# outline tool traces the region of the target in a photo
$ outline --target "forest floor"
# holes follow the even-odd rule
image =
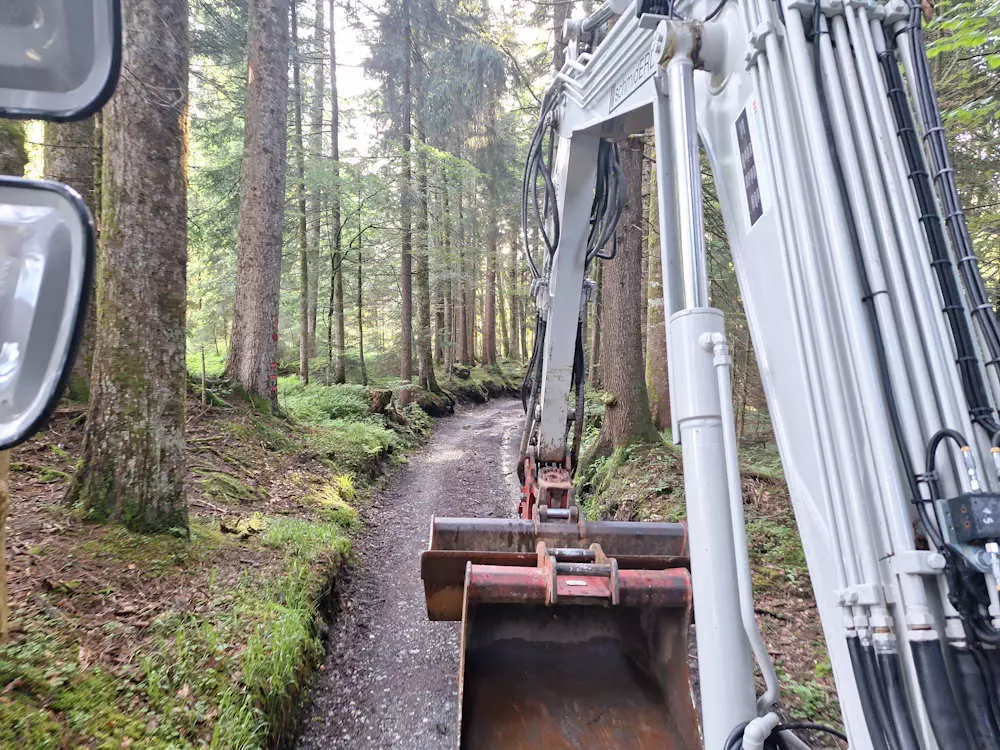
[[[94,524],[63,501],[81,450],[86,406],[67,402],[60,407],[46,430],[13,452],[8,559],[12,621],[12,642],[0,648],[0,748],[255,748],[285,744],[297,728],[303,687],[322,661],[327,628],[337,601],[334,588],[351,554],[351,536],[360,526],[359,516],[390,466],[405,463],[404,453],[427,438],[433,421],[414,404],[394,411],[392,418],[370,412],[371,392],[359,386],[298,386],[292,378],[282,380],[280,397],[286,416],[268,416],[225,392],[210,394],[205,406],[193,387],[187,417],[189,538],[181,528],[161,535],[136,535],[119,526]],[[461,398],[478,402],[514,386],[509,379],[477,369],[466,382],[453,384]]]
[[[347,748],[359,750],[425,750],[455,748],[457,683],[460,649],[460,623],[428,622],[419,568],[420,553],[425,549],[432,516],[511,517],[515,511],[519,485],[514,470],[523,414],[520,402],[504,400],[466,410],[438,423],[428,444],[412,457],[363,513],[365,528],[355,539],[356,562],[341,589],[340,613],[332,629],[329,654],[313,689],[297,748],[304,750]]]

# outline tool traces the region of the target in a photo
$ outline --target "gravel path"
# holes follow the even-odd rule
[[[330,651],[313,690],[297,745],[300,750],[347,748],[354,750],[430,750],[455,747],[459,624],[427,622],[418,558],[426,546],[431,516],[512,516],[517,499],[516,456],[522,413],[519,402],[504,400],[460,411],[453,417],[439,421],[427,446],[414,455],[373,502],[364,532],[354,541],[359,564],[346,576],[340,614],[330,633]]]

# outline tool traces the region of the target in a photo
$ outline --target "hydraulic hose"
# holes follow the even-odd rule
[[[886,688],[889,708],[901,750],[919,750],[920,746],[914,730],[912,716],[906,697],[900,665],[898,652],[894,650],[877,650],[876,655],[876,661],[881,679]]]
[[[879,671],[874,649],[871,643],[865,643],[859,639],[861,664],[870,686],[873,709],[877,722],[876,726],[882,729],[890,747],[895,750],[901,747],[897,731],[890,708],[890,704],[887,694],[885,681]]]
[[[856,634],[847,636],[846,642],[859,694],[866,723],[874,750],[890,750],[879,716],[875,713],[875,699],[873,695],[872,683],[862,656],[862,646],[859,638]]]
[[[993,434],[1000,428],[991,405],[970,329],[965,316],[964,302],[953,271],[941,218],[937,210],[934,192],[894,51],[891,46],[878,55],[888,91],[888,97],[909,170],[920,213],[919,221],[926,237],[932,258],[932,264],[944,302],[944,312],[950,328],[955,346],[960,377],[972,420]]]
[[[912,641],[911,648],[919,687],[925,703],[934,735],[941,750],[967,750],[976,746],[966,728],[968,723],[965,716],[964,707],[960,708],[951,685],[942,650],[940,640]]]
[[[973,732],[975,736],[975,748],[983,750],[1000,750],[1000,741],[992,712],[989,692],[993,687],[986,684],[983,667],[977,663],[977,656],[969,648],[949,646],[956,669],[956,677],[962,686]]]

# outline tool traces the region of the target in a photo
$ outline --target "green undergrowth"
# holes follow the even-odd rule
[[[243,571],[234,584],[216,581],[213,568],[205,591],[206,601],[193,608],[167,608],[150,621],[130,663],[117,672],[86,664],[88,647],[75,642],[66,622],[30,620],[22,638],[12,645],[0,647],[0,685],[7,686],[0,698],[0,747],[50,748],[73,747],[118,748],[122,747],[175,748],[189,747],[256,748],[270,747],[293,730],[300,692],[322,655],[320,618],[338,569],[351,547],[344,528],[337,524],[292,518],[268,517],[261,538],[241,544],[209,524],[194,523],[190,544],[171,535],[143,537],[115,528],[80,546],[77,553],[143,571],[141,575],[178,575],[193,568],[212,564],[218,553],[259,546],[276,552],[278,557],[263,570]],[[110,617],[103,627],[105,637],[126,636],[126,625]]]
[[[459,402],[484,403],[493,398],[518,395],[524,373],[524,364],[514,360],[501,359],[494,365],[481,365],[473,367],[455,366],[449,371],[439,371],[437,375],[438,383],[446,393]]]
[[[322,636],[338,572],[350,554],[350,532],[361,525],[358,510],[375,478],[428,435],[433,421],[415,403],[390,410],[392,415],[371,413],[370,391],[358,386],[298,385],[294,378],[281,378],[281,415],[260,412],[218,384],[206,406],[191,408],[201,425],[190,438],[191,528],[144,536],[114,525],[96,526],[69,509],[54,508],[69,539],[59,547],[60,573],[38,587],[31,610],[23,613],[13,643],[0,648],[0,748],[265,748],[287,744],[294,732],[303,691],[323,655]],[[66,482],[59,469],[51,468],[44,481]],[[42,543],[32,554],[51,555]],[[207,506],[215,513],[197,516]]]

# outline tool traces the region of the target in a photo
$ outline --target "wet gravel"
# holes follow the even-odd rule
[[[455,416],[438,421],[429,444],[413,455],[374,501],[364,531],[354,540],[358,564],[344,576],[340,613],[331,629],[329,654],[311,693],[296,747],[302,750],[349,748],[359,750],[431,750],[456,747],[456,709],[459,654],[459,623],[432,623],[427,620],[418,559],[427,544],[431,516],[510,516],[515,510],[517,493],[516,454],[522,414],[519,402],[504,400],[459,411]]]

